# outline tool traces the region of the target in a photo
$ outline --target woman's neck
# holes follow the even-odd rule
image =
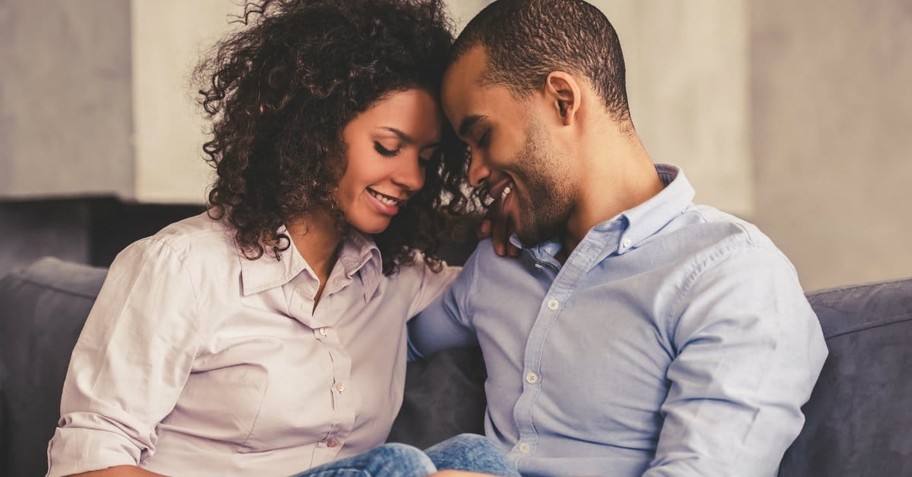
[[[316,274],[320,284],[315,301],[318,301],[324,286],[335,264],[344,235],[344,230],[339,227],[336,217],[331,214],[317,214],[292,220],[286,226],[291,240],[298,251]]]

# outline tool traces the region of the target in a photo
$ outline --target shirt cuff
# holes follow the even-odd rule
[[[123,465],[138,465],[141,455],[141,450],[126,437],[112,431],[96,429],[71,427],[62,427],[57,429],[48,446],[48,477],[59,477]]]

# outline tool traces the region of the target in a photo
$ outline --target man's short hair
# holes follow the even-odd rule
[[[548,74],[554,71],[563,71],[584,75],[602,99],[608,111],[618,120],[628,119],[629,115],[623,54],[616,32],[610,22],[598,8],[581,0],[498,0],[486,7],[467,25],[455,42],[451,64],[476,46],[483,46],[487,54],[488,63],[481,79],[483,83],[504,85],[521,98],[541,88]]]

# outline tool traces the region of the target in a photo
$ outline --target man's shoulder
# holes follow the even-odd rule
[[[754,224],[746,220],[707,205],[695,205],[685,210],[671,225],[665,235],[672,234],[686,242],[692,242],[699,247],[712,247],[735,250],[755,248],[759,249],[778,250],[770,238]]]

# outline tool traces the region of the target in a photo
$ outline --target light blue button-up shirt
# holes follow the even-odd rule
[[[410,323],[412,345],[419,354],[474,342],[480,343],[487,367],[486,435],[501,445],[525,476],[775,476],[783,454],[803,426],[802,404],[807,401],[827,354],[819,323],[804,295],[792,263],[755,226],[710,207],[692,204],[694,192],[684,175],[674,166],[659,165],[656,170],[668,186],[654,198],[592,228],[563,265],[554,258],[562,244],[553,241],[524,250],[519,260],[496,257],[489,241],[481,243],[450,290]]]

